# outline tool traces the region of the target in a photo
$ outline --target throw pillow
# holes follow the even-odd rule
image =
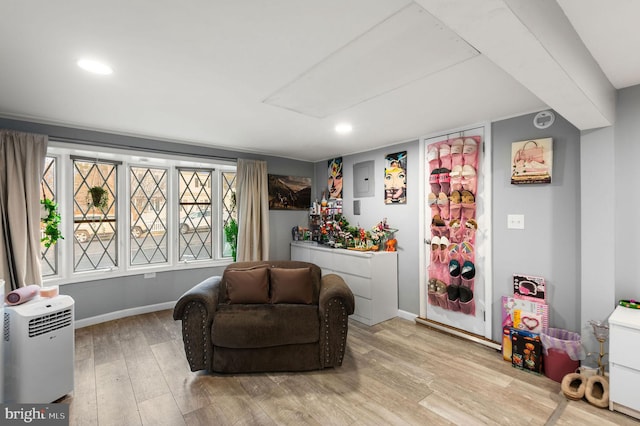
[[[242,304],[265,303],[269,303],[268,284],[268,268],[263,267],[254,269],[242,270],[227,270],[225,274],[228,297],[231,304]]]
[[[304,268],[270,268],[271,294],[271,303],[288,303],[311,304],[313,300],[313,292],[311,274],[311,269],[308,267]]]

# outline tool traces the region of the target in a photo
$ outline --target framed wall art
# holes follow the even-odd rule
[[[551,183],[553,154],[552,138],[544,138],[542,139],[520,141],[512,143],[512,149],[511,162],[512,168],[511,183],[516,185],[523,184],[532,184]]]
[[[343,179],[343,164],[342,157],[338,157],[328,161],[328,188],[329,199],[342,199]]]
[[[298,177],[278,175],[274,175],[268,174],[268,186],[269,210],[307,210],[311,204],[311,177]]]
[[[384,184],[385,204],[406,204],[407,200],[407,180],[406,176],[407,170],[407,151],[400,152],[386,155],[385,159]]]

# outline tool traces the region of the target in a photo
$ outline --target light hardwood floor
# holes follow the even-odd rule
[[[637,421],[624,415],[593,407],[585,401],[568,401],[562,395],[559,384],[547,378],[514,369],[494,350],[398,318],[370,327],[350,320],[347,351],[342,368],[311,372],[238,375],[222,375],[190,372],[183,351],[180,326],[167,310],[113,321],[76,330],[75,391],[61,401],[70,404],[71,425],[302,425],[464,425],[487,424],[522,425],[637,425]]]

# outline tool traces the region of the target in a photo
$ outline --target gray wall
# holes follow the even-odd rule
[[[77,321],[118,311],[174,301],[185,291],[209,276],[221,274],[225,266],[194,269],[159,272],[152,278],[145,279],[143,274],[61,285],[60,292],[72,296],[75,301],[75,314]],[[12,129],[43,134],[58,138],[88,141],[88,145],[118,147],[204,157],[219,157],[231,159],[246,158],[266,160],[268,165],[268,173],[313,177],[314,170],[313,163],[276,157],[244,153],[198,146],[97,132],[58,126],[54,126],[0,118],[0,128]],[[306,218],[306,212],[270,212],[270,258],[275,259],[288,259],[291,234],[286,230]]]
[[[640,299],[640,282],[637,270],[638,260],[638,250],[635,249],[640,241],[640,228],[636,220],[640,213],[640,199],[636,196],[639,187],[638,180],[640,173],[640,85],[618,91],[617,108],[617,118],[615,126],[615,145],[613,171],[608,173],[613,173],[615,180],[613,188],[607,188],[615,194],[614,214],[615,236],[615,299]],[[597,162],[593,164],[593,170],[600,170],[601,165]],[[610,210],[603,204],[602,211],[611,214]],[[602,173],[608,172],[606,168]]]
[[[269,215],[270,227],[270,237],[269,258],[272,260],[286,260],[290,259],[290,243],[292,239],[291,230],[293,226],[302,225],[308,223],[308,210],[289,211],[279,210],[271,210]],[[268,161],[268,172],[271,174],[304,177],[314,178],[314,167],[313,163],[297,161],[272,157]]]
[[[597,351],[598,345],[588,324],[588,320],[606,320],[621,299],[638,299],[640,292],[640,282],[636,271],[638,262],[635,247],[640,239],[640,229],[635,220],[640,210],[640,199],[636,199],[638,168],[637,160],[640,156],[640,145],[637,141],[640,130],[640,85],[617,91],[616,124],[612,127],[583,132],[581,164],[582,168],[582,278],[581,312],[582,340],[589,351]],[[590,359],[587,363],[595,367],[595,361]]]
[[[616,278],[615,269],[617,248],[615,230],[617,222],[616,193],[614,174],[615,152],[614,126],[601,129],[583,132],[581,139],[581,251],[582,255],[581,276],[581,330],[582,342],[589,351],[596,351],[599,344],[593,335],[591,328],[588,324],[588,320],[605,320],[611,313],[615,307]],[[593,367],[597,366],[593,359],[586,363]]]
[[[224,271],[224,266],[204,268],[175,271],[157,272],[154,278],[145,279],[144,275],[131,275],[110,279],[105,279],[60,285],[60,293],[71,296],[75,302],[75,320],[81,320],[125,310],[134,310],[141,307],[175,301],[182,294],[196,284],[213,275],[219,275]]]
[[[512,277],[514,273],[545,277],[547,282],[550,326],[575,331],[580,330],[580,155],[580,132],[557,113],[555,122],[550,128],[542,130],[535,128],[533,124],[534,113],[524,116],[496,122],[492,126],[493,195],[493,218],[492,222],[493,242],[493,339],[500,335],[501,319],[500,296],[513,294]],[[511,168],[511,146],[513,141],[553,137],[553,167],[551,184],[515,185],[510,184]],[[525,218],[525,230],[507,229],[507,214],[523,214]]]
[[[418,141],[412,141],[362,153],[343,156],[343,211],[350,224],[368,229],[375,225],[386,217],[389,226],[400,230],[396,235],[398,242],[398,309],[418,315],[420,311],[419,286],[419,205],[420,197],[418,173],[421,166]],[[383,180],[386,155],[407,150],[407,203],[403,205],[384,205],[384,189]],[[361,215],[353,215],[353,164],[371,160],[375,161],[375,193],[374,197],[359,198],[361,205]],[[323,190],[327,190],[327,161],[316,163],[315,192],[319,198]]]

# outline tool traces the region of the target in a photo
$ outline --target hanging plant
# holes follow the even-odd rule
[[[103,187],[99,186],[94,186],[88,190],[93,206],[102,210],[107,207],[108,203],[108,193]]]
[[[60,239],[64,239],[59,228],[61,219],[57,209],[58,205],[50,199],[46,198],[40,201],[45,211],[41,220],[45,227],[43,233],[44,235],[41,241],[47,249],[54,244]]]
[[[233,261],[236,262],[237,249],[238,225],[232,217],[224,227],[225,239],[230,245],[232,253]]]
[[[238,226],[237,222],[234,218],[230,218],[230,219],[224,227],[225,241],[229,243],[232,251],[232,257],[234,262],[236,261],[237,253],[237,248]],[[236,206],[236,193],[232,191],[231,196],[231,210],[235,212]]]

